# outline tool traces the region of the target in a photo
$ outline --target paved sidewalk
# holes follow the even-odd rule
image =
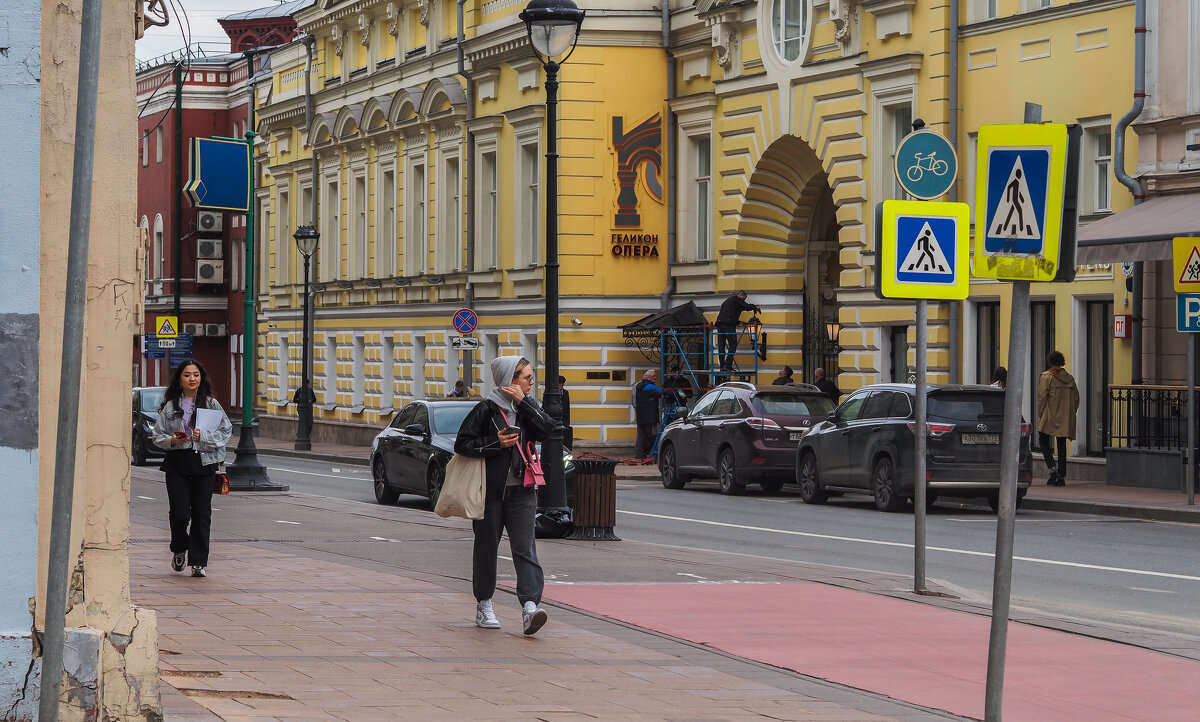
[[[1196,504],[1188,506],[1185,493],[1160,489],[1118,486],[1109,486],[1102,482],[1075,482],[1063,487],[1047,487],[1042,482],[1032,486],[1022,505],[1022,509],[1082,513],[1200,524],[1200,494],[1196,498]],[[327,460],[333,462],[367,465],[369,449],[365,447],[313,442],[311,451],[294,451],[292,440],[256,438],[257,449],[263,454]],[[657,466],[650,464],[623,464],[617,466],[617,478],[627,480],[659,478]]]

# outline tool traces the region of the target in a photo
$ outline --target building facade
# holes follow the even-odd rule
[[[764,381],[787,363],[805,380],[829,362],[826,322],[839,323],[835,367],[842,389],[908,378],[914,362],[913,304],[875,297],[874,204],[901,195],[892,170],[896,146],[916,118],[953,139],[961,163],[955,198],[973,202],[975,137],[982,124],[1021,122],[1025,102],[1040,103],[1045,120],[1084,125],[1084,223],[1131,204],[1127,191],[1112,182],[1112,125],[1128,106],[1132,78],[1096,69],[1125,67],[1131,55],[1133,6],[1128,0],[963,0],[956,9],[919,2],[772,0],[756,3],[713,0],[648,9],[634,3],[589,3],[577,49],[560,70],[558,145],[562,371],[571,390],[575,438],[583,444],[621,445],[633,440],[629,388],[652,363],[620,335],[623,324],[691,300],[712,318],[723,298],[743,288],[758,307],[769,344],[757,370]],[[479,393],[491,384],[479,365],[504,352],[540,359],[544,343],[545,75],[526,38],[517,3],[320,1],[296,19],[314,41],[311,58],[299,41],[273,51],[271,101],[261,108],[260,198],[263,237],[260,393],[265,423],[284,427],[296,413],[290,397],[301,379],[302,260],[289,238],[297,225],[316,219],[322,237],[316,254],[313,380],[318,397],[317,432],[365,439],[409,397],[441,394],[466,372],[450,321],[456,309],[469,305],[481,318],[469,384]],[[1125,282],[1110,264],[1082,267],[1073,284],[1034,284],[1033,382],[1049,350],[1061,349],[1089,391],[1080,419],[1098,418],[1101,389],[1128,374],[1129,350],[1111,337],[1112,316]],[[988,381],[993,366],[1007,362],[1008,285],[976,279],[967,303],[931,303],[928,344],[931,381]],[[1078,440],[1076,454],[1102,454],[1099,435]],[[312,93],[311,119],[306,120],[305,73]]]

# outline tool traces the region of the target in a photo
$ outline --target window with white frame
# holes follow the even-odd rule
[[[1113,168],[1112,157],[1112,134],[1109,117],[1093,122],[1085,122],[1082,143],[1083,148],[1081,165],[1085,180],[1081,185],[1081,210],[1086,214],[1111,212],[1112,203]]]
[[[999,0],[983,0],[984,20],[989,20],[998,18]]]
[[[381,170],[377,186],[376,203],[376,228],[375,277],[381,278],[393,275],[395,267],[397,229],[395,220],[396,204],[395,167],[386,167]]]
[[[479,216],[479,233],[478,268],[481,270],[498,268],[499,236],[499,209],[497,157],[494,151],[481,153],[479,174],[480,182],[480,202],[482,211]]]
[[[518,242],[524,249],[522,260],[525,265],[533,266],[541,263],[541,251],[540,232],[542,217],[540,202],[540,156],[537,142],[521,145],[521,214],[524,220],[524,233]]]
[[[350,241],[348,251],[348,278],[363,278],[367,277],[369,254],[367,238],[368,231],[367,206],[367,184],[365,175],[355,175],[353,183],[351,226],[349,237]]]
[[[459,250],[462,238],[461,229],[461,187],[460,158],[455,155],[446,155],[443,160],[441,178],[437,184],[440,197],[437,212],[439,220],[437,247],[436,269],[440,272],[449,272],[457,270],[461,264]]]
[[[150,154],[149,141],[150,131],[145,129],[142,139],[141,149],[142,151],[141,165],[144,167],[148,167]]]
[[[694,180],[692,187],[693,212],[692,217],[695,246],[695,260],[707,260],[711,255],[711,169],[712,157],[710,136],[705,135],[690,138]]]
[[[884,106],[886,140],[887,145],[885,151],[888,162],[888,168],[884,170],[886,181],[886,199],[904,199],[906,195],[898,180],[894,171],[896,159],[896,152],[900,143],[912,130],[912,108],[910,101],[899,104]]]
[[[261,253],[257,260],[259,275],[256,292],[266,290],[269,286],[270,263],[265,250],[270,247],[270,238],[272,231],[272,221],[271,206],[269,196],[259,196],[258,203],[258,213],[259,227],[255,230],[258,235],[256,239],[256,253]]]
[[[339,277],[340,271],[341,226],[339,184],[335,176],[328,176],[326,180],[320,222],[320,234],[318,280],[323,281],[331,281]]]
[[[163,159],[163,130],[161,126],[156,129],[155,137],[156,149],[156,163],[161,163]]]
[[[291,283],[291,258],[292,250],[295,246],[290,229],[290,193],[285,187],[281,187],[277,194],[277,217],[278,225],[275,242],[276,268],[275,282],[278,287]]]
[[[156,215],[154,223],[152,246],[152,258],[149,265],[148,274],[151,278],[158,280],[162,280],[164,273],[164,225],[162,215]]]
[[[775,50],[779,57],[788,62],[796,61],[801,55],[808,27],[809,9],[809,0],[773,0],[771,7],[771,19],[772,37]]]
[[[426,225],[427,213],[426,205],[427,193],[425,167],[421,160],[411,161],[405,188],[408,213],[406,224],[406,244],[405,263],[406,275],[416,275],[423,274],[427,267]]]
[[[313,194],[311,185],[306,181],[301,185],[300,192],[300,207],[297,209],[298,219],[297,225],[308,225],[311,223],[313,214]]]

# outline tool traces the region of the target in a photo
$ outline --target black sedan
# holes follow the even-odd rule
[[[915,392],[914,384],[878,384],[855,391],[801,440],[796,458],[796,479],[802,500],[811,504],[824,503],[830,496],[847,492],[873,495],[876,507],[883,511],[901,511],[914,496]],[[998,508],[1004,392],[996,387],[972,385],[931,385],[927,387],[926,501],[930,505],[940,496],[985,497],[993,508]],[[1018,506],[1029,486],[1033,474],[1028,440],[1029,426],[1022,422],[1018,469]]]
[[[391,422],[376,437],[371,445],[370,458],[375,496],[379,504],[394,504],[402,492],[427,497],[431,509],[435,506],[443,483],[446,465],[453,456],[454,443],[461,424],[478,400],[444,399],[416,399],[405,405]],[[573,486],[574,465],[572,455],[564,453],[564,467],[568,496]]]
[[[133,465],[143,465],[151,458],[161,457],[166,453],[153,444],[154,427],[157,420],[158,409],[165,389],[164,387],[134,387],[132,393],[132,426],[131,459]]]

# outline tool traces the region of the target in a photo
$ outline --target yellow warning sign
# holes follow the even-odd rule
[[[1189,293],[1200,292],[1200,238],[1194,237],[1178,237],[1173,239],[1173,266],[1174,290],[1179,293]]]
[[[161,339],[164,338],[177,338],[179,325],[177,316],[157,316],[155,322],[156,336]]]

